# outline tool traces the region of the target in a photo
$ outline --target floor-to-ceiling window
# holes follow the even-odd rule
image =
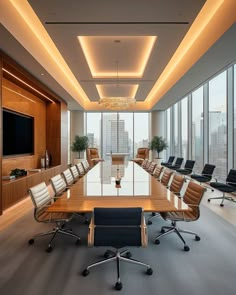
[[[87,113],[87,118],[86,125],[87,131],[86,131],[89,141],[89,147],[95,147],[101,150],[101,113]]]
[[[148,147],[149,141],[149,113],[134,113],[134,141],[133,139],[134,145],[134,155],[136,155],[138,147]]]
[[[170,111],[170,108],[168,108],[166,114],[166,125],[167,123],[166,132],[166,138],[168,146],[166,156],[167,159],[170,155],[171,151],[171,137],[170,133],[171,129]]]
[[[209,81],[209,163],[216,164],[215,175],[222,178],[226,178],[227,170],[227,109],[227,90],[226,71]]]
[[[203,166],[203,87],[200,87],[192,93],[192,146],[192,159],[195,160],[195,170],[200,172],[202,170]]]
[[[178,157],[180,153],[179,152],[179,128],[178,128],[179,126],[178,121],[179,119],[178,104],[177,102],[174,106],[174,154],[177,158]]]
[[[233,131],[234,137],[234,147],[233,145],[234,151],[234,168],[236,168],[236,65],[234,65],[234,72],[233,70],[234,76],[234,133]]]
[[[187,158],[188,160],[188,97],[186,97],[181,100],[181,156],[184,158],[185,162]]]
[[[86,133],[89,139],[89,147],[97,147],[101,153],[101,157],[105,159],[110,157],[110,153],[127,153],[128,159],[132,159],[135,155],[138,147],[147,147],[149,142],[149,113],[120,113],[114,112],[92,113],[88,112],[86,118]]]

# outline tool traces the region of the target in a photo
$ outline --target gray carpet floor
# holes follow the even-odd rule
[[[201,237],[201,241],[197,242],[191,235],[184,235],[190,247],[190,252],[184,252],[182,242],[173,234],[163,237],[159,245],[155,245],[153,242],[161,227],[166,222],[160,218],[156,218],[148,228],[149,238],[149,244],[147,248],[131,248],[133,257],[151,265],[154,271],[152,276],[147,275],[142,267],[123,262],[121,266],[121,275],[123,287],[119,294],[139,295],[148,294],[182,295],[186,294],[231,295],[236,294],[236,232],[235,227],[224,220],[203,205],[201,211],[201,218],[196,222],[183,224],[184,228],[197,231]],[[29,213],[0,234],[0,295],[7,295],[19,294],[24,295],[39,295],[102,294],[114,294],[114,284],[116,280],[116,263],[111,263],[92,269],[88,277],[84,277],[80,274],[86,265],[101,259],[105,249],[101,248],[87,248],[87,226],[81,223],[78,217],[72,221],[72,228],[81,238],[81,244],[76,246],[73,239],[60,237],[56,240],[54,249],[52,253],[45,253],[48,237],[38,239],[31,247],[27,242],[34,234],[45,230],[49,225],[35,223],[33,213]]]

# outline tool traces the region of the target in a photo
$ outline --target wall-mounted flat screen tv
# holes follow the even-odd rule
[[[26,154],[34,154],[34,118],[14,111],[9,110],[4,108],[3,111],[3,156],[19,155]]]

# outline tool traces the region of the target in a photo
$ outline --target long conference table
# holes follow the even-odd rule
[[[89,171],[86,175],[82,177],[57,199],[47,210],[49,212],[60,212],[87,213],[92,212],[95,207],[110,207],[114,208],[131,207],[142,207],[145,212],[189,211],[191,210],[180,198],[171,192],[140,166],[131,161],[126,162],[122,164],[112,165],[111,160],[99,163]],[[121,183],[119,187],[114,182],[118,171],[121,177]]]

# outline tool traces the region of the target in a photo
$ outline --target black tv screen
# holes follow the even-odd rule
[[[34,154],[34,118],[23,114],[12,111],[7,109],[3,109],[3,156],[17,155],[26,154]]]

